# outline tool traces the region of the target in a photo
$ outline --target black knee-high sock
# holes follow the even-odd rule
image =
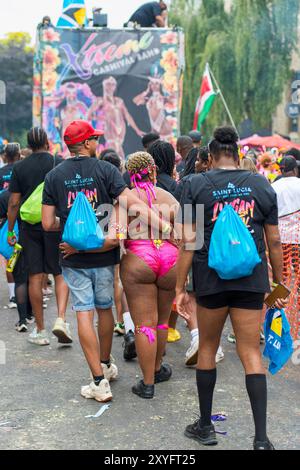
[[[200,423],[201,427],[211,425],[211,419],[213,396],[214,388],[216,383],[216,379],[217,373],[216,374],[216,368],[211,370],[201,370],[197,369],[196,373],[196,377],[198,392],[200,409],[201,421]]]
[[[267,440],[266,427],[267,401],[267,385],[266,376],[263,374],[253,374],[249,375],[246,375],[246,385],[247,391],[249,396],[252,409],[255,426],[255,440],[259,441],[263,441]]]

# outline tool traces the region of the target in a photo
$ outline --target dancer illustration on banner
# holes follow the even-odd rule
[[[87,119],[88,114],[88,110],[95,98],[90,88],[87,84],[76,83],[72,81],[61,86],[54,95],[45,97],[45,110],[44,117],[50,138],[54,142],[60,141],[60,135],[63,135],[66,128],[73,120],[83,119],[83,120]],[[64,155],[68,153],[67,148],[64,143],[62,143]]]
[[[153,77],[149,77],[149,81],[147,89],[143,92],[135,97],[133,101],[137,106],[146,105],[148,113],[151,126],[151,132],[154,132],[161,136],[161,138],[166,140],[172,136],[172,132],[173,130],[171,124],[168,122],[165,109],[167,104],[174,101],[174,97],[171,96],[167,97],[163,94],[162,89],[162,80],[157,75]]]
[[[117,89],[117,80],[111,76],[104,80],[103,81],[103,97],[98,97],[91,107],[88,114],[88,120],[92,122],[95,127],[104,130],[104,136],[108,147],[113,149],[118,153],[121,158],[125,158],[123,146],[126,134],[126,123],[131,126],[138,136],[142,137],[145,133],[139,129],[129,112],[122,98],[114,96]]]

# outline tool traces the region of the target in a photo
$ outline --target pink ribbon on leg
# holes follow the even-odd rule
[[[168,325],[166,324],[161,324],[163,325],[158,325],[157,328],[159,330],[168,330]]]
[[[152,344],[155,342],[156,338],[155,334],[152,332],[156,330],[155,329],[150,327],[142,326],[137,328],[137,332],[145,334],[148,338],[150,344]]]

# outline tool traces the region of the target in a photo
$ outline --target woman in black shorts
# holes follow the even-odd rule
[[[282,281],[282,252],[278,226],[278,215],[276,193],[263,177],[239,168],[238,137],[233,128],[223,127],[215,130],[213,139],[209,145],[210,160],[212,170],[204,175],[196,175],[186,182],[181,202],[183,214],[187,215],[188,207],[192,209],[192,220],[194,231],[196,227],[196,205],[204,205],[204,243],[202,248],[191,252],[191,247],[187,243],[195,242],[196,236],[191,238],[191,224],[184,223],[185,245],[181,250],[177,270],[177,308],[179,314],[186,315],[189,310],[188,298],[184,287],[187,274],[192,263],[197,302],[198,327],[201,332],[196,376],[200,406],[200,419],[185,429],[185,436],[199,440],[204,445],[217,445],[215,430],[211,422],[213,394],[216,381],[216,367],[215,358],[224,325],[229,313],[237,341],[237,351],[245,370],[247,391],[250,399],[255,425],[254,449],[265,450],[273,450],[273,446],[267,437],[266,428],[267,393],[266,377],[260,350],[260,332],[261,316],[265,294],[270,290],[264,237],[266,238],[273,272],[273,281],[278,283]],[[257,265],[251,276],[229,281],[221,280],[215,271],[208,266],[208,249],[215,221],[223,207],[223,202],[231,204],[247,226],[255,241],[262,263]],[[283,307],[284,301],[278,301],[277,307]]]

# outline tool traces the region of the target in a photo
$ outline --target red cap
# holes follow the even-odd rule
[[[64,133],[64,140],[67,145],[74,145],[78,143],[83,142],[93,136],[100,136],[104,135],[104,132],[99,130],[94,129],[87,121],[81,120],[77,120],[70,123],[67,127]]]

